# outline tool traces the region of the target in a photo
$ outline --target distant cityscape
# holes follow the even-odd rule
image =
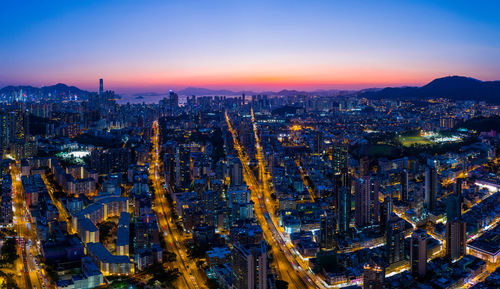
[[[170,92],[153,95],[160,100],[148,102],[148,95],[136,95],[126,101],[107,86],[104,79],[96,80],[96,93],[61,84],[49,87],[9,86],[0,90],[0,146],[2,154],[0,208],[0,288],[191,288],[256,289],[317,288],[500,288],[500,134],[500,109],[498,98],[464,97],[463,93],[449,90],[450,82],[465,81],[466,92],[471,79],[452,77],[437,80],[419,90],[394,93],[394,89],[350,91],[283,91],[270,93],[242,92],[238,95],[217,95],[215,90],[198,95]]]

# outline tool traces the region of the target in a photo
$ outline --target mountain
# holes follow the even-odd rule
[[[198,96],[209,95],[217,95],[222,96],[220,95],[228,96],[241,95],[242,93],[249,94],[255,94],[254,92],[246,91],[234,91],[222,89],[223,90],[216,90],[203,88],[193,87],[188,87],[186,88],[176,92],[180,95],[194,95]]]
[[[61,93],[78,94],[76,95],[87,94],[90,92],[82,90],[74,86],[69,86],[65,84],[59,83],[58,84],[50,86],[44,86],[40,88],[41,92],[44,93],[56,93],[56,94]]]
[[[53,96],[74,95],[78,95],[78,97],[86,97],[89,93],[88,91],[82,90],[74,86],[69,86],[65,84],[59,83],[58,84],[49,86],[44,86],[40,88],[31,86],[7,86],[0,89],[0,95],[17,95],[22,92],[27,95],[45,97],[49,95]]]
[[[379,90],[371,91],[364,91],[357,94],[363,97],[380,99],[381,98],[391,98],[395,99],[404,98],[447,98],[453,100],[468,100],[485,101],[489,103],[495,103],[500,104],[500,81],[483,81],[468,77],[458,76],[450,76],[436,79],[421,87],[390,87]]]
[[[201,96],[208,95],[231,96],[238,96],[244,93],[248,96],[260,94],[263,95],[275,95],[286,96],[303,95],[326,96],[333,96],[337,95],[342,94],[352,93],[353,91],[331,89],[329,90],[300,91],[296,90],[289,90],[285,89],[280,91],[264,91],[260,92],[250,91],[234,91],[225,89],[217,90],[210,89],[204,88],[192,87],[188,87],[177,92],[176,90],[177,94],[190,96],[191,95]]]

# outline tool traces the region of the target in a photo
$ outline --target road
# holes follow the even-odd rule
[[[251,191],[251,198],[254,204],[255,215],[263,231],[265,239],[271,247],[271,251],[276,265],[279,277],[288,282],[290,288],[323,288],[327,287],[321,279],[310,271],[307,264],[302,260],[299,254],[294,250],[293,246],[281,232],[274,214],[274,206],[271,202],[271,194],[273,189],[269,184],[269,175],[265,170],[263,163],[261,148],[257,131],[254,131],[256,139],[257,156],[259,163],[259,174],[263,183],[259,183],[249,166],[249,160],[242,146],[240,145],[237,134],[232,125],[230,119],[226,111],[225,115],[228,128],[232,135],[235,149],[243,166],[244,179]]]
[[[22,276],[24,276],[24,288],[50,288],[50,284],[48,280],[44,275],[45,271],[39,267],[37,257],[40,253],[40,249],[35,227],[30,222],[30,213],[26,205],[23,189],[20,180],[21,175],[16,165],[12,163],[11,169],[14,215],[14,223],[18,236],[18,243],[21,253],[15,268],[22,272]]]
[[[182,231],[179,230],[172,216],[172,210],[165,196],[166,191],[162,183],[162,177],[160,173],[160,161],[159,138],[159,126],[157,121],[154,121],[153,126],[152,146],[151,159],[149,170],[149,176],[153,184],[154,190],[154,207],[163,237],[168,249],[176,254],[177,259],[176,263],[182,277],[177,280],[176,288],[206,288],[205,282],[205,278],[196,265],[196,261],[188,258],[187,250],[183,243],[185,239]]]
[[[70,234],[75,234],[77,233],[72,224],[70,215],[62,204],[59,199],[57,199],[54,195],[55,189],[51,181],[47,179],[46,175],[42,175],[42,178],[47,188],[48,193],[54,206],[56,207],[59,213],[59,221],[68,223],[67,224],[68,232]]]

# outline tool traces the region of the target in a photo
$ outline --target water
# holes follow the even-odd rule
[[[169,99],[169,94],[161,94],[159,95],[144,95],[142,99],[138,99],[136,95],[119,95],[122,97],[116,101],[120,104],[124,104],[129,103],[134,104],[143,103],[150,104],[154,103],[158,104],[161,99],[165,98]],[[187,99],[187,97],[182,95],[179,95],[179,104],[185,104]]]

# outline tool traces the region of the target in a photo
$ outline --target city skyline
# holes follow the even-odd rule
[[[82,289],[105,288],[152,289],[390,289],[441,288],[481,289],[500,288],[500,15],[500,0],[343,1],[339,0],[169,1],[152,0],[20,1],[4,0],[0,14],[0,289]]]
[[[462,75],[485,80],[497,80],[500,73],[500,20],[494,12],[499,5],[493,1],[481,1],[473,6],[465,2],[447,1],[436,4],[429,1],[398,3],[390,0],[375,4],[317,1],[307,4],[300,1],[267,3],[260,1],[245,3],[197,1],[191,5],[174,1],[167,4],[156,1],[142,1],[140,5],[129,1],[87,1],[83,3],[65,3],[54,1],[42,4],[33,3],[24,7],[8,2],[2,12],[1,25],[8,28],[0,32],[0,54],[10,56],[1,60],[0,86],[21,85],[43,86],[63,82],[88,90],[95,90],[95,78],[105,78],[108,86],[120,93],[129,93],[178,89],[193,86],[215,89],[254,90],[258,91],[288,89],[312,90],[319,89],[356,89],[405,85],[420,86],[435,78],[450,75]]]

